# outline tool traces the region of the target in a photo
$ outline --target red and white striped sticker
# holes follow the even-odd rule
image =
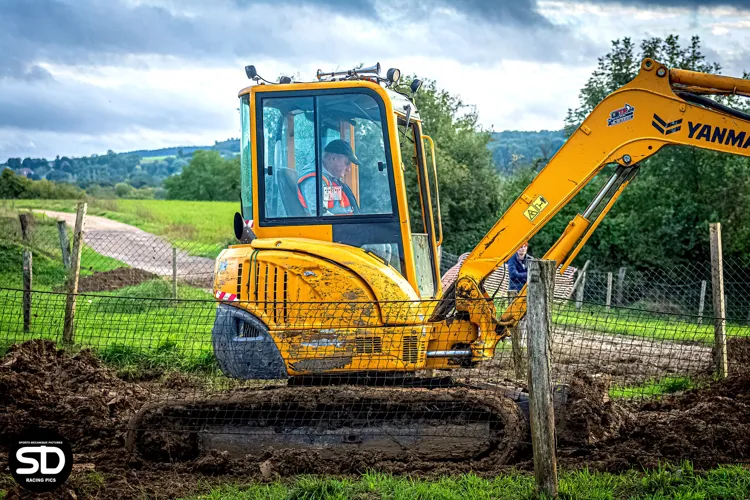
[[[216,293],[216,297],[218,300],[227,301],[234,301],[238,300],[236,294],[226,293],[228,292],[217,291]]]

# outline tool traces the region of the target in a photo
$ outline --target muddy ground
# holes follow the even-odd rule
[[[712,368],[712,348],[702,343],[678,342],[631,336],[601,333],[587,329],[554,325],[552,332],[552,369],[554,382],[562,384],[570,383],[577,372],[609,374],[613,385],[621,387],[637,385],[668,376],[689,376],[700,378],[707,376]],[[470,370],[456,370],[453,374],[462,380],[501,383],[514,378],[510,344],[510,339],[506,339],[494,359]],[[743,343],[744,339],[728,340],[729,357],[735,356],[745,364],[750,365],[750,344]],[[521,342],[525,349],[526,338]]]
[[[79,293],[87,293],[117,290],[124,287],[137,285],[149,281],[158,277],[157,275],[137,268],[127,268],[123,267],[108,271],[94,273],[93,275],[80,277],[78,287]]]
[[[499,466],[492,455],[472,460],[450,461],[413,459],[407,454],[397,460],[384,460],[378,453],[351,451],[331,460],[311,451],[281,452],[268,451],[235,459],[220,453],[176,463],[155,464],[126,451],[125,443],[127,424],[143,404],[186,394],[196,394],[196,387],[183,387],[183,378],[173,376],[165,380],[136,383],[123,381],[87,350],[73,354],[58,350],[52,342],[37,340],[13,347],[0,362],[0,470],[6,471],[1,477],[0,488],[9,489],[9,498],[28,496],[16,487],[6,470],[9,439],[29,426],[52,427],[72,442],[76,466],[67,484],[51,496],[62,498],[109,498],[170,497],[203,492],[218,484],[269,481],[302,473],[351,475],[371,470],[428,477],[472,471],[486,477],[513,469],[532,470],[530,446],[522,443],[508,465]],[[625,406],[608,399],[607,390],[613,379],[612,375],[590,375],[580,372],[570,377],[570,392],[563,422],[558,429],[559,463],[564,468],[587,466],[596,470],[618,471],[640,466],[655,466],[659,460],[692,459],[698,467],[750,459],[750,370],[700,390]],[[736,341],[730,358],[741,359],[747,345]],[[356,388],[365,396],[370,388]]]

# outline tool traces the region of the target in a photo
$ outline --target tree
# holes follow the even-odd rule
[[[694,262],[705,262],[709,259],[708,222],[723,222],[725,255],[750,255],[750,161],[745,158],[681,146],[666,148],[642,163],[639,174],[626,190],[578,257],[580,263],[590,258],[600,267],[632,266],[640,268],[664,268]],[[707,61],[701,50],[699,37],[693,37],[687,46],[681,47],[678,36],[670,35],[664,39],[653,38],[642,41],[637,56],[635,44],[628,38],[614,41],[610,52],[600,59],[596,69],[580,93],[579,106],[569,111],[566,120],[566,129],[570,134],[604,97],[634,78],[643,57],[651,57],[670,66],[710,73],[720,70],[719,64]],[[532,240],[531,249],[549,247],[562,232],[571,218],[582,211],[613,171],[613,166],[608,166]],[[509,205],[532,179],[536,169],[528,167],[504,183],[502,190],[503,206]]]
[[[491,139],[490,133],[478,126],[478,115],[475,108],[466,105],[460,98],[438,88],[435,81],[426,80],[414,99],[423,123],[423,132],[433,138],[435,142],[445,250],[454,253],[461,253],[473,248],[497,220],[500,213],[500,178],[493,163],[491,151],[487,147]],[[420,227],[421,215],[416,170],[408,160],[414,155],[412,142],[402,140],[402,157],[408,166],[405,173],[412,227]],[[403,78],[403,82],[410,82],[414,78]],[[406,91],[405,83],[401,90]]]
[[[165,179],[164,184],[169,199],[181,199],[215,201],[233,201],[238,199],[240,186],[240,164],[239,157],[227,160],[223,159],[217,151],[206,151],[202,150],[195,152],[189,164],[183,168],[181,173]]]

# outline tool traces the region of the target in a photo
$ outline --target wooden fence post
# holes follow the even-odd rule
[[[63,220],[58,220],[57,223],[60,244],[63,264],[66,270],[70,270],[70,245],[67,232],[67,223]]]
[[[611,305],[613,277],[613,276],[612,272],[608,272],[607,275],[607,283],[606,304],[606,308],[609,312]]]
[[[33,271],[32,270],[32,252],[26,248],[23,252],[23,284],[24,288],[23,299],[23,328],[24,332],[29,332],[31,327],[32,309],[32,294],[31,296]]]
[[[19,213],[19,220],[21,229],[22,239],[24,243],[29,243],[31,235],[31,226],[33,223],[33,215],[30,213]]]
[[[570,300],[576,291],[583,276],[583,275],[587,270],[590,264],[590,260],[587,260],[582,268],[578,270],[578,273],[575,281],[568,295],[567,299]]]
[[[626,272],[626,267],[623,266],[619,269],[618,274],[618,283],[616,299],[616,305],[621,306],[623,302],[623,294],[624,284]]]
[[[710,223],[710,238],[712,281],[712,288],[714,315],[714,360],[716,373],[719,378],[726,378],[728,373],[728,366],[726,344],[726,317],[724,293],[722,247],[721,234],[721,227],[720,223]]]
[[[176,247],[172,247],[172,293],[173,299],[177,299],[177,251]]]
[[[72,344],[74,340],[74,320],[76,304],[82,247],[83,243],[84,223],[87,207],[86,202],[81,202],[77,203],[76,220],[73,235],[73,245],[69,271],[66,282],[67,293],[63,331],[63,344]]]
[[[532,260],[529,267],[528,279],[527,312],[529,367],[529,389],[530,417],[534,465],[534,469],[538,493],[543,493],[552,498],[557,498],[558,489],[556,455],[556,443],[551,372],[551,309],[554,293],[556,262],[548,260]]]
[[[703,316],[705,304],[705,296],[706,292],[707,284],[706,280],[702,280],[701,284],[701,288],[699,301],[698,314],[698,325],[702,325]]]

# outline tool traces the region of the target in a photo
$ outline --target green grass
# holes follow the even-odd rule
[[[168,158],[171,158],[175,155],[161,155],[163,156],[158,156],[142,157],[141,159],[141,163],[144,164],[152,163],[157,161],[161,161]]]
[[[699,343],[712,346],[714,339],[714,328],[710,318],[705,320],[702,325],[697,324],[696,317],[681,315],[653,313],[635,309],[613,308],[608,312],[604,306],[584,305],[579,312],[573,305],[553,308],[553,322],[558,325],[585,329],[597,332],[642,337],[654,340],[661,340],[679,342]],[[750,326],[743,324],[737,324],[727,323],[727,332],[729,336],[750,336]]]
[[[75,346],[93,348],[118,368],[126,370],[147,368],[178,369],[186,371],[205,371],[213,366],[211,335],[216,306],[210,293],[187,286],[178,286],[178,302],[166,299],[171,296],[171,283],[158,279],[112,292],[78,296],[76,312]],[[35,338],[44,338],[61,342],[66,296],[61,294],[32,293],[32,325],[29,332],[23,332],[22,315],[22,293],[15,291],[0,291],[2,306],[0,313],[0,329],[3,347]]]
[[[33,285],[34,290],[49,291],[64,284],[67,273],[63,265],[56,221],[42,217],[37,217],[30,245],[32,251]],[[13,240],[5,239],[0,242],[0,286],[8,288],[23,288],[23,247],[19,239]],[[84,244],[81,254],[81,276],[87,276],[97,272],[113,270],[127,265],[115,259],[101,255]],[[6,214],[0,214],[0,234],[6,235],[11,234],[18,222],[17,217],[10,217]]]
[[[494,499],[536,499],[533,475],[514,472],[487,479],[471,474],[426,480],[375,473],[368,473],[354,479],[301,476],[288,481],[267,484],[229,485],[214,489],[209,494],[189,498],[219,500],[262,499],[314,500],[343,499],[416,499],[433,500]],[[703,472],[696,471],[688,461],[678,465],[665,465],[655,470],[640,472],[634,470],[619,474],[591,472],[585,469],[577,471],[562,471],[559,475],[559,499],[738,499],[750,497],[750,471],[740,466],[723,466]]]
[[[694,388],[698,385],[691,377],[686,376],[682,377],[678,376],[676,377],[666,377],[637,385],[627,386],[615,386],[610,388],[609,393],[610,397],[615,398],[631,398],[650,397],[676,393]]]
[[[165,200],[102,200],[94,199],[89,201],[87,214],[105,217],[135,226],[148,232],[168,238],[174,245],[187,251],[192,254],[213,258],[230,243],[234,243],[233,222],[234,213],[239,209],[239,202],[212,202]],[[70,212],[75,212],[76,200],[6,200],[1,203],[24,209],[43,209]]]

